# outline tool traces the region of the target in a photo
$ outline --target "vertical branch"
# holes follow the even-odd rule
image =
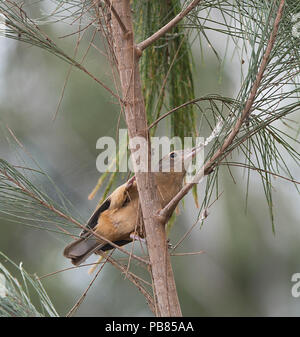
[[[154,285],[155,296],[160,317],[161,316],[182,316],[168,250],[165,229],[164,225],[159,222],[156,215],[161,206],[158,200],[153,174],[150,172],[145,173],[141,172],[136,172],[136,177],[139,195],[143,217]],[[124,32],[115,15],[112,15],[112,31],[115,48],[115,53],[118,63],[124,106],[125,117],[128,128],[129,138],[139,137],[143,138],[149,149],[150,145],[148,139],[148,129],[144,103],[141,87],[141,83],[139,69],[139,56],[134,43],[133,28],[130,4],[130,0],[113,0],[111,2],[120,19],[126,28],[127,33]],[[136,154],[132,150],[133,164],[136,171]]]

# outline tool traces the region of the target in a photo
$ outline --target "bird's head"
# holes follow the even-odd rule
[[[193,159],[198,151],[198,147],[195,147],[190,149],[180,150],[173,151],[166,155],[159,161],[158,170],[160,172],[167,173],[167,172],[176,174],[184,176],[186,173],[189,166],[192,162]]]

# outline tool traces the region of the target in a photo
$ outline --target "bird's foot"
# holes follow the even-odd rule
[[[132,232],[130,235],[130,237],[133,241],[137,240],[135,241],[140,241],[146,243],[146,240],[138,235],[136,232]]]
[[[168,249],[173,249],[173,246],[171,242],[170,243],[170,239],[167,239],[167,243]]]

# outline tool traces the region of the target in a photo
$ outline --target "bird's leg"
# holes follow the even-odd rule
[[[167,239],[168,250],[169,249],[173,249],[173,246],[171,242],[170,243],[170,239]]]
[[[146,243],[146,240],[138,235],[136,232],[132,232],[130,235],[130,237],[134,242],[134,240],[139,241]]]

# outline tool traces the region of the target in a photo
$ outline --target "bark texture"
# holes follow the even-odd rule
[[[147,243],[154,285],[154,289],[156,304],[156,312],[157,316],[182,316],[168,250],[164,223],[163,225],[157,215],[161,207],[158,200],[153,173],[148,173],[136,172],[136,177],[144,223]],[[120,25],[116,17],[112,14],[112,31],[116,58],[118,63],[126,122],[128,127],[129,138],[142,137],[148,143],[148,128],[144,102],[141,87],[141,83],[139,69],[139,60],[140,54],[134,43],[133,28],[130,4],[130,0],[112,0],[112,4],[122,22],[126,28],[126,34]],[[133,158],[136,158],[136,152],[132,151]],[[133,164],[136,171],[135,159]]]

